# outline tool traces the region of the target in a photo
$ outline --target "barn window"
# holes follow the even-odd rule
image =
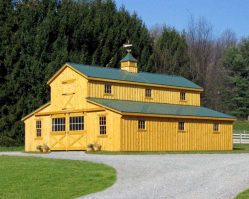
[[[65,118],[52,118],[52,131],[65,131]]]
[[[84,117],[82,116],[78,116],[76,117],[71,117],[69,118],[70,126],[69,124],[70,128],[70,131],[73,131],[84,130]]]
[[[41,132],[42,134],[41,127],[41,120],[36,120],[36,135],[37,137],[41,137]]]
[[[106,116],[100,116],[99,119],[100,133],[101,134],[106,134]]]
[[[145,129],[145,120],[138,120],[138,129]]]
[[[152,93],[151,89],[147,89],[149,88],[145,89],[145,97],[151,97],[152,96],[151,93]]]
[[[180,92],[180,100],[184,100],[182,101],[186,100],[186,93],[184,92]]]
[[[112,92],[112,86],[109,84],[105,84],[104,89],[105,94],[111,94]]]
[[[218,132],[219,130],[219,124],[218,123],[214,123],[213,126],[213,130],[214,132]]]
[[[185,129],[185,122],[182,122],[182,121],[178,123],[178,130],[180,131],[184,131]]]

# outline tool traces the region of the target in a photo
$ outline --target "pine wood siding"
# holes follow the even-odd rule
[[[213,132],[213,121],[193,120],[186,120],[159,118],[154,118],[142,117],[142,119],[146,121],[146,130],[142,130],[138,129],[138,120],[141,120],[141,117],[136,117],[126,116],[122,117],[121,126],[121,151],[184,151],[207,150],[232,150],[232,122],[216,121],[220,123],[220,132]],[[185,121],[185,131],[178,131],[178,121]]]
[[[71,69],[67,67],[66,67],[54,81],[50,83],[51,91],[51,110],[72,110],[85,108],[85,103],[82,103],[85,99],[87,96],[87,79],[86,79]]]
[[[141,86],[137,86],[125,84],[122,84],[112,83],[112,94],[105,94],[104,91],[104,85],[109,83],[98,81],[89,81],[88,88],[89,97],[100,98],[112,99],[125,100],[139,101],[148,102],[163,103],[178,104],[191,105],[200,106],[200,94],[199,92],[189,91],[185,91],[186,93],[186,100],[184,101],[180,100],[180,93],[182,90],[169,89],[152,87]],[[145,89],[150,87],[151,91],[151,98],[145,96]]]

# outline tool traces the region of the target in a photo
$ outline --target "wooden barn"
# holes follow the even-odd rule
[[[129,52],[125,58],[121,60],[121,69],[110,68],[71,63],[67,63],[47,82],[51,89],[51,101],[41,107],[30,114],[23,118],[25,125],[25,151],[36,151],[37,145],[44,144],[48,145],[51,150],[86,150],[87,145],[93,143],[97,143],[102,146],[102,150],[111,151],[166,151],[211,150],[232,150],[232,134],[234,117],[200,106],[200,95],[203,89],[194,83],[182,77],[169,75],[142,72],[138,72],[137,61]]]

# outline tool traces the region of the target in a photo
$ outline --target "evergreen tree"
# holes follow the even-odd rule
[[[0,145],[18,145],[23,143],[24,135],[23,124],[20,119],[49,100],[49,89],[46,83],[59,68],[67,61],[86,64],[91,64],[112,67],[119,67],[119,62],[127,52],[121,46],[129,40],[134,45],[133,54],[138,59],[140,69],[149,71],[148,63],[153,63],[149,60],[152,53],[152,41],[148,31],[140,19],[135,15],[130,15],[123,7],[118,11],[115,4],[112,0],[102,1],[98,0],[92,1],[81,1],[65,0],[60,2],[52,0],[32,1],[34,0],[17,1],[14,8],[9,0],[0,0],[0,99]]]
[[[161,35],[157,38],[155,40],[154,51],[154,55],[156,71],[163,72],[169,74],[176,74],[181,75],[188,78],[190,75],[189,58],[187,52],[187,46],[184,35],[179,33],[173,28],[163,27]]]
[[[226,51],[224,59],[224,66],[227,72],[225,79],[225,83],[223,89],[222,97],[224,102],[224,110],[240,118],[246,118],[249,114],[249,57],[249,38],[243,39],[237,47],[231,48]]]

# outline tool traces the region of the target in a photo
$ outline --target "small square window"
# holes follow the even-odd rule
[[[184,92],[180,92],[180,100],[185,101],[186,99],[186,93]]]
[[[138,120],[138,129],[145,129],[145,120]]]
[[[106,94],[111,94],[112,92],[112,86],[108,84],[105,84],[104,91]]]
[[[184,131],[185,129],[185,122],[179,122],[178,125],[178,130],[180,131]]]
[[[215,132],[219,132],[219,124],[218,123],[214,123],[213,126],[213,131]]]
[[[145,97],[151,97],[152,96],[151,92],[152,93],[151,89],[145,89]]]

